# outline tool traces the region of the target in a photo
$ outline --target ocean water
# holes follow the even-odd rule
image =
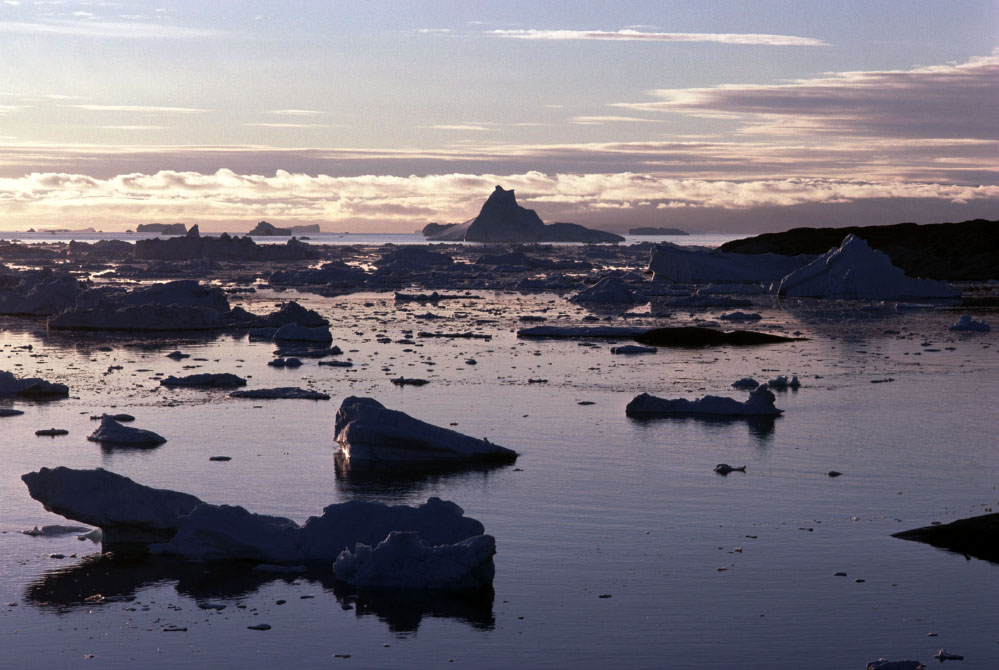
[[[432,305],[396,305],[388,293],[357,294],[335,298],[262,291],[236,300],[259,313],[290,297],[324,314],[353,368],[320,367],[312,360],[296,370],[270,368],[274,346],[239,335],[157,338],[46,333],[43,321],[7,318],[0,321],[0,368],[70,384],[70,398],[46,403],[14,403],[25,415],[0,419],[0,637],[5,667],[198,668],[348,667],[599,668],[862,668],[877,657],[919,659],[929,664],[940,647],[966,656],[961,668],[999,668],[999,566],[889,536],[899,530],[980,514],[999,505],[999,455],[995,401],[999,386],[999,342],[993,333],[959,334],[946,330],[959,314],[940,307],[920,309],[756,297],[762,330],[802,333],[808,340],[761,347],[672,350],[636,357],[611,356],[609,342],[518,340],[518,315],[542,315],[559,324],[577,324],[589,312],[555,295],[475,294],[481,297]],[[495,594],[491,600],[353,599],[317,575],[262,575],[231,566],[113,565],[93,560],[98,547],[75,537],[30,537],[18,531],[63,521],[29,497],[19,475],[53,465],[108,468],[142,482],[301,521],[332,503],[356,498],[415,505],[435,495],[458,503],[497,539]],[[516,466],[388,477],[341,468],[334,459],[333,414],[347,395],[370,395],[389,407],[518,450]],[[744,396],[729,385],[744,375],[763,381],[779,374],[800,376],[801,389],[776,394],[784,415],[770,422],[628,419],[623,408],[640,391],[667,397]],[[160,388],[157,373],[233,372],[248,378],[250,387],[302,385],[330,393],[329,402],[241,400],[219,392]],[[97,425],[89,417],[110,410],[135,414],[137,425],[169,438],[152,451],[106,450],[84,439]],[[376,337],[402,338],[408,330],[489,332],[491,341],[416,338],[416,344],[378,344]],[[627,323],[653,326],[712,322],[722,310],[628,317]],[[401,375],[429,379],[424,387],[394,387],[388,379]],[[748,468],[722,477],[711,470],[719,462]],[[35,429],[69,429],[66,437],[36,437]],[[164,356],[177,348],[193,356],[178,363]],[[416,318],[428,311],[449,318],[430,322]],[[198,609],[206,602],[226,604],[222,611]],[[231,455],[231,462],[208,462],[213,455]]]
[[[142,239],[162,238],[159,234],[112,232],[79,232],[55,231],[53,232],[0,232],[0,240],[16,241],[29,244],[45,243],[92,242],[104,240],[120,240],[132,242]],[[370,245],[393,244],[397,245],[428,244],[427,240],[420,234],[339,233],[313,233],[298,237],[312,244],[347,245]],[[697,246],[716,247],[728,241],[746,236],[720,233],[706,233],[681,236],[638,236],[626,235],[624,244],[635,244],[645,242],[667,242],[687,246],[692,245]],[[289,237],[252,237],[257,244],[285,244]],[[448,242],[435,244],[459,245],[468,244],[473,245],[478,243]],[[203,236],[217,236],[221,233],[204,232]],[[578,243],[563,243],[562,245],[578,246]],[[236,235],[243,235],[246,233],[229,233]]]

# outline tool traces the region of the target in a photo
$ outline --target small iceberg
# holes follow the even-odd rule
[[[110,415],[103,415],[100,425],[92,434],[88,436],[87,440],[109,446],[145,447],[153,447],[165,443],[166,439],[154,432],[123,425]]]
[[[171,387],[221,388],[232,388],[246,385],[246,380],[234,374],[228,373],[203,373],[179,377],[175,376],[170,376],[160,380],[160,385]]]
[[[330,395],[313,390],[296,387],[279,387],[272,388],[241,390],[231,392],[229,396],[235,398],[268,399],[296,399],[319,400],[330,400]]]
[[[634,303],[638,301],[629,286],[619,279],[610,277],[606,277],[601,279],[594,285],[582,290],[570,299],[572,302],[581,303],[591,302],[602,303]]]
[[[956,323],[949,327],[949,331],[962,331],[985,332],[990,332],[990,326],[984,320],[980,321],[973,320],[970,315],[962,315]]]
[[[751,392],[748,400],[741,402],[732,398],[708,395],[694,400],[680,399],[665,399],[643,393],[635,397],[626,407],[626,415],[633,418],[650,418],[664,416],[702,415],[707,416],[778,416],[784,411],[775,407],[774,402],[777,397],[765,386],[761,386]]]
[[[65,384],[49,382],[40,378],[19,378],[9,371],[0,371],[0,395],[13,395],[27,397],[56,397],[69,395],[69,387]]]
[[[612,347],[610,350],[611,354],[620,355],[654,354],[658,351],[656,347],[649,347],[637,345],[625,345],[617,347]]]
[[[760,383],[754,379],[749,377],[745,377],[738,380],[732,383],[732,387],[739,389],[752,390],[760,386]]]
[[[767,386],[770,388],[780,390],[786,390],[788,389],[797,390],[801,385],[796,375],[789,379],[785,376],[781,375],[767,382]]]
[[[485,440],[472,437],[418,420],[402,412],[388,409],[372,398],[350,396],[345,399],[336,413],[334,430],[341,452],[351,460],[395,462],[402,461],[439,461],[494,462],[513,463],[517,457],[516,452]]]

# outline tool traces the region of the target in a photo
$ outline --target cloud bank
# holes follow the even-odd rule
[[[518,29],[514,30],[497,30],[485,31],[486,35],[507,39],[560,41],[578,40],[601,41],[620,41],[702,43],[714,43],[736,45],[790,46],[829,46],[822,40],[812,38],[782,35],[735,33],[677,33],[640,31],[633,29],[623,29],[615,31],[594,30],[590,31],[570,30]]]
[[[0,179],[0,218],[35,225],[76,221],[104,221],[110,227],[131,227],[138,223],[159,220],[179,220],[191,223],[236,224],[235,230],[260,217],[284,221],[317,222],[343,228],[409,231],[427,221],[462,221],[474,215],[496,183],[517,190],[519,199],[550,220],[565,220],[588,211],[640,208],[649,211],[668,209],[717,209],[734,211],[813,204],[846,203],[878,199],[926,199],[958,204],[980,201],[999,203],[999,185],[982,186],[886,181],[811,179],[717,180],[682,178],[630,173],[606,174],[549,174],[538,172],[515,174],[442,174],[403,177],[386,175],[338,177],[277,171],[273,176],[245,174],[223,169],[210,173],[170,171],[124,174],[104,179],[69,173],[33,173],[23,177]]]

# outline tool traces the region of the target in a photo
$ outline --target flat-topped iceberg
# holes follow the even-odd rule
[[[344,400],[336,414],[334,432],[341,451],[352,460],[393,462],[414,461],[514,462],[518,456],[516,452],[485,440],[472,437],[418,420],[402,412],[388,409],[372,398],[350,396]]]
[[[681,246],[669,243],[662,243],[652,248],[648,268],[653,272],[656,281],[688,283],[723,282],[752,282],[775,281],[812,260],[814,256],[785,256],[773,253],[753,254],[731,253],[701,247]]]
[[[232,373],[199,373],[185,376],[174,376],[172,375],[160,380],[160,385],[171,387],[219,388],[232,388],[246,385],[246,380]]]
[[[774,406],[775,395],[764,385],[751,392],[745,403],[732,398],[707,395],[694,400],[682,399],[665,399],[643,393],[635,397],[626,407],[626,415],[635,418],[649,418],[663,416],[701,415],[710,416],[775,416],[784,412]]]
[[[797,270],[788,274],[781,280],[777,291],[780,296],[872,300],[894,300],[916,298],[951,298],[959,296],[960,292],[937,280],[908,278],[901,269],[893,265],[887,255],[870,247],[863,239],[850,234],[843,240],[842,244]]]

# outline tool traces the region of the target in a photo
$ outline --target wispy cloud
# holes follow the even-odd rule
[[[334,126],[327,124],[295,123],[279,123],[258,122],[254,123],[246,123],[242,125],[250,127],[283,128],[329,128]]]
[[[157,125],[102,125],[98,128],[105,129],[115,130],[136,131],[162,130],[167,128],[167,126]]]
[[[269,114],[288,116],[314,116],[323,115],[327,112],[317,110],[299,109],[278,109],[276,110],[268,110]]]
[[[481,124],[441,124],[437,125],[423,126],[422,127],[436,130],[451,131],[463,131],[486,132],[497,130],[496,128]]]
[[[621,116],[607,115],[601,116],[580,116],[572,117],[568,122],[581,125],[600,125],[608,123],[662,123],[664,119],[654,119],[626,116]]]
[[[786,46],[828,46],[827,42],[815,38],[781,35],[742,33],[682,33],[641,31],[632,29],[623,29],[615,31],[594,30],[590,31],[581,30],[510,29],[485,31],[486,35],[507,39],[564,41],[573,40],[662,42],[713,43],[740,45]]]
[[[166,24],[121,21],[61,20],[37,22],[0,21],[0,33],[6,33],[32,35],[49,35],[120,39],[202,39],[218,35],[216,31],[207,29]]]
[[[821,77],[770,85],[726,85],[708,88],[666,89],[649,91],[656,100],[636,103],[616,103],[611,106],[639,111],[676,112],[698,116],[737,119],[746,123],[745,132],[774,135],[817,135],[912,137],[960,137],[993,139],[999,135],[999,56],[999,52],[989,56],[970,59],[964,63],[923,67],[906,70],[865,71],[834,73]]]
[[[193,114],[209,112],[213,110],[195,108],[162,106],[124,105],[80,104],[77,104],[68,106],[86,111],[107,112],[142,113],[159,114]]]

